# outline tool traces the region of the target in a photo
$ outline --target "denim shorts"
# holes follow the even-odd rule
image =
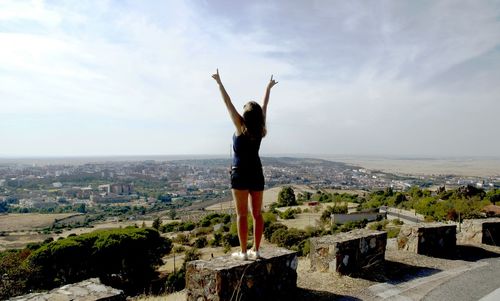
[[[232,167],[231,172],[231,189],[243,190],[258,191],[263,191],[265,182],[263,173],[262,168],[249,169],[245,169],[237,167]]]

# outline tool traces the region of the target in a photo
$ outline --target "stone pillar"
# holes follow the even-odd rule
[[[310,238],[310,257],[312,270],[337,272],[341,274],[349,274],[360,270],[383,262],[385,258],[385,252],[387,241],[387,232],[364,229],[353,230],[353,231],[320,237]]]
[[[500,218],[489,218],[485,219],[473,219],[464,221],[461,227],[462,231],[458,235],[457,237],[460,242],[465,244],[469,243],[486,244],[496,246],[500,246]]]
[[[261,250],[262,259],[244,261],[235,259],[230,256],[217,257],[210,260],[200,260],[192,261],[187,264],[186,279],[186,292],[188,301],[199,301],[208,300],[213,301],[246,300],[283,300],[293,296],[297,287],[297,270],[298,258],[296,252],[281,248],[266,248]]]
[[[453,225],[438,223],[420,223],[422,224],[410,225],[403,225],[397,239],[399,249],[410,251],[419,254],[431,256],[447,256],[452,255],[456,247],[456,225],[452,224]]]

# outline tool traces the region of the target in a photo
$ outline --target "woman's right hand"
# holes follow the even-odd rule
[[[267,89],[269,89],[269,90],[275,85],[278,83],[277,81],[273,79],[273,75],[271,75],[271,78],[269,83],[268,84]]]
[[[214,74],[213,73],[212,78],[214,78],[218,84],[222,84],[221,81],[220,76],[218,70],[218,68],[216,74]]]

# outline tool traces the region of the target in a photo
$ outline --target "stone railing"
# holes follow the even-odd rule
[[[297,287],[297,268],[298,260],[296,252],[280,248],[266,248],[261,251],[262,259],[242,261],[229,256],[217,257],[210,260],[200,260],[192,261],[187,264],[186,279],[186,293],[188,301],[211,300],[215,301],[244,300],[282,300],[293,297]]]
[[[125,301],[126,299],[123,291],[103,285],[98,278],[91,278],[78,283],[70,284],[57,288],[45,293],[34,293],[9,299],[11,301],[36,301],[47,300],[68,301],[72,300],[75,301]]]
[[[457,239],[462,243],[472,243],[485,244],[497,246],[500,246],[500,218],[489,218],[485,219],[480,219],[464,220],[461,226],[461,232],[457,235]]]
[[[433,223],[425,224],[422,223],[414,225],[403,225],[397,239],[399,249],[410,251],[419,254],[433,256],[445,256],[452,255],[456,247],[456,225],[452,224]]]
[[[350,274],[383,262],[385,258],[385,252],[387,241],[387,232],[364,229],[360,229],[344,233],[313,238],[310,239],[310,253],[311,269],[313,270],[337,272],[341,274]]]

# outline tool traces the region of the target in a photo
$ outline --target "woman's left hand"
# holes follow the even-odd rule
[[[211,76],[213,77],[211,78],[214,78],[218,84],[221,84],[221,81],[220,76],[218,71],[218,67],[217,69],[217,72]]]

